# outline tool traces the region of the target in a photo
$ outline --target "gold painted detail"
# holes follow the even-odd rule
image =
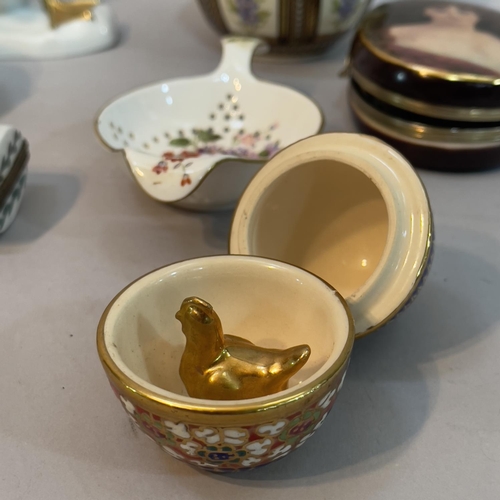
[[[256,398],[270,395],[286,389],[290,378],[302,368],[310,357],[310,348],[306,345],[297,346],[284,350],[261,348],[242,338],[230,335],[224,335],[220,319],[210,304],[195,296],[184,300],[176,316],[186,337],[186,346],[180,364],[179,373],[190,397],[217,400],[232,400]]]
[[[290,33],[290,27],[289,23],[291,7],[290,0],[280,0],[279,5],[280,13],[279,11],[280,27],[280,31],[279,38],[282,40],[288,40]]]
[[[45,8],[49,16],[51,25],[54,29],[64,24],[78,19],[88,21],[92,20],[92,9],[100,4],[100,0],[75,0],[64,2],[60,0],[43,0]]]
[[[317,32],[319,20],[320,0],[307,0],[304,6],[305,10],[304,17],[304,28],[303,35],[304,39],[309,40],[313,40]]]
[[[362,99],[355,90],[351,87],[349,95],[350,103],[355,113],[364,119],[368,119],[378,130],[382,126],[395,133],[408,138],[438,143],[471,145],[474,144],[496,144],[500,143],[500,127],[474,128],[449,128],[430,126],[422,123],[406,121],[383,113],[367,103]]]
[[[362,338],[370,334],[388,324],[413,303],[424,283],[431,267],[434,253],[434,241],[435,235],[433,217],[432,212],[429,207],[429,218],[427,230],[427,239],[424,254],[412,288],[405,298],[395,310],[387,317],[384,320],[368,329],[364,332],[356,337],[356,339]],[[426,198],[430,208],[430,201],[427,192],[424,187]]]
[[[365,91],[379,100],[403,110],[433,118],[477,122],[500,121],[500,108],[474,108],[446,106],[430,104],[407,97],[400,94],[383,88],[363,76],[359,71],[350,66],[349,72],[356,83]]]
[[[397,57],[393,56],[382,50],[372,43],[366,35],[367,21],[359,31],[359,39],[366,49],[379,59],[388,63],[410,70],[418,75],[422,78],[435,78],[452,82],[463,82],[479,84],[487,84],[495,86],[500,86],[500,78],[469,73],[454,73],[436,69],[421,65],[407,62]]]

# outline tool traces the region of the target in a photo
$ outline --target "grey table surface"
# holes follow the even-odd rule
[[[104,150],[93,133],[93,122],[97,109],[116,95],[146,83],[174,77],[209,72],[220,58],[218,41],[192,0],[118,0],[111,2],[124,28],[120,45],[112,51],[73,60],[23,63],[0,63],[0,122],[17,126],[30,141],[32,153],[26,197],[14,226],[0,239],[0,499],[74,500],[274,498],[329,498],[382,500],[463,499],[499,500],[500,491],[500,170],[468,176],[421,172],[434,210],[437,236],[435,262],[427,284],[411,308],[383,330],[357,343],[345,387],[323,429],[288,458],[253,472],[221,477],[202,473],[168,457],[141,435],[135,435],[107,383],[95,350],[95,329],[102,311],[116,292],[141,274],[179,259],[225,252],[231,214],[201,215],[181,211],[153,202],[137,188],[120,155]],[[320,60],[293,64],[256,63],[258,76],[292,86],[315,98],[325,111],[327,131],[354,131],[345,99],[346,81],[336,78],[346,50],[346,42]]]

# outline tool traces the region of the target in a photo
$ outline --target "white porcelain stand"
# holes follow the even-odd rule
[[[56,28],[51,27],[48,15],[43,8],[42,3],[36,0],[26,2],[19,2],[18,6],[0,11],[0,60],[52,59],[72,57],[100,51],[108,48],[114,45],[118,38],[118,28],[111,9],[106,5],[100,5],[92,9],[92,20],[78,19],[64,24]]]

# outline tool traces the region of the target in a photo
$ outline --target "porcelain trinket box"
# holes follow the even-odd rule
[[[321,130],[323,122],[321,110],[309,99],[293,89],[258,80],[251,72],[251,61],[254,52],[261,43],[258,39],[230,37],[222,40],[223,56],[219,67],[209,75],[196,78],[160,82],[129,93],[104,108],[97,119],[97,132],[104,143],[113,150],[123,151],[131,172],[138,185],[153,199],[188,209],[201,211],[227,209],[233,207],[249,181],[262,165],[281,149],[299,140],[317,133]]]
[[[230,235],[230,255],[197,259],[170,265],[143,277],[118,294],[105,311],[98,328],[98,352],[113,389],[133,422],[165,451],[178,459],[212,472],[226,472],[262,466],[284,456],[303,444],[323,423],[343,383],[353,341],[385,325],[412,302],[430,269],[434,235],[431,208],[423,185],[408,161],[386,143],[371,137],[354,134],[325,134],[304,139],[279,152],[252,178],[236,209]],[[269,388],[288,380],[287,370],[291,376],[288,386],[278,386],[278,393]],[[246,381],[255,377],[255,387],[250,391]]]
[[[14,220],[19,210],[25,192],[26,184],[29,154],[28,145],[21,133],[12,127],[0,125],[0,234],[7,230]]]
[[[174,264],[155,271],[134,282],[117,295],[103,314],[97,332],[98,353],[112,388],[132,422],[167,453],[177,459],[210,472],[229,472],[262,466],[284,457],[305,443],[321,426],[334,404],[343,383],[353,346],[354,328],[346,303],[339,294],[321,279],[292,265],[258,257],[228,255],[195,259]],[[274,394],[238,400],[211,399],[189,396],[179,374],[183,352],[190,354],[192,336],[203,335],[196,340],[205,346],[199,353],[204,356],[217,345],[217,333],[203,314],[197,318],[205,327],[191,330],[186,323],[186,308],[194,303],[183,299],[193,295],[206,298],[218,312],[226,333],[241,335],[256,345],[283,352],[308,340],[310,355],[305,365],[291,377],[287,388]],[[246,375],[258,377],[263,367],[258,360],[251,368],[248,356],[244,368]],[[192,362],[192,371],[202,365],[204,360]],[[201,310],[190,310],[189,315],[199,315]]]
[[[349,97],[354,116],[361,130],[377,136],[390,143],[405,155],[415,167],[447,171],[469,171],[489,169],[500,165],[500,12],[462,3],[413,0],[382,5],[367,15],[356,36],[351,50],[349,71],[351,78]]]

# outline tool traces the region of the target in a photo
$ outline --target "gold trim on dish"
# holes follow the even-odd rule
[[[368,79],[352,66],[349,71],[354,81],[365,91],[379,100],[403,110],[422,115],[435,118],[462,121],[480,122],[495,121],[500,121],[500,108],[479,108],[446,106],[431,104],[413,99],[383,88]]]
[[[349,90],[349,100],[352,107],[356,114],[360,116],[364,116],[379,126],[385,127],[407,138],[437,143],[442,143],[458,145],[463,145],[500,144],[500,127],[492,127],[475,129],[471,128],[444,128],[431,126],[421,123],[406,121],[402,119],[393,117],[382,112],[365,102],[355,89],[351,86]]]
[[[368,18],[364,23],[359,32],[359,39],[366,49],[379,59],[385,62],[410,70],[415,73],[418,73],[421,78],[435,78],[452,82],[461,82],[481,84],[487,84],[495,86],[500,86],[500,77],[497,77],[465,73],[456,73],[448,72],[432,68],[422,65],[410,63],[389,54],[374,45],[366,36],[365,31],[370,20]]]
[[[189,421],[193,423],[204,421],[208,415],[217,415],[220,425],[235,421],[239,418],[252,414],[252,422],[269,421],[271,414],[275,413],[279,416],[284,411],[290,414],[290,405],[295,405],[299,408],[303,407],[303,402],[315,397],[333,378],[344,370],[349,361],[354,343],[354,322],[348,306],[343,297],[328,283],[321,278],[308,271],[302,270],[314,276],[327,286],[341,302],[348,319],[348,332],[345,345],[338,357],[329,369],[321,376],[306,385],[300,385],[291,393],[281,397],[279,393],[274,397],[270,397],[264,402],[250,400],[242,402],[234,401],[227,405],[221,406],[219,401],[210,401],[210,405],[203,406],[196,404],[196,399],[189,403],[179,400],[174,397],[169,399],[158,393],[140,385],[123,373],[113,360],[106,347],[104,331],[108,315],[115,302],[133,285],[147,276],[161,270],[193,259],[187,259],[161,267],[142,276],[128,285],[117,294],[107,307],[102,315],[97,328],[97,348],[99,357],[107,375],[121,390],[127,393],[133,393],[133,398],[141,400],[146,408],[154,408],[157,413],[176,413],[183,416],[189,411]],[[274,261],[290,266],[291,264],[273,259],[265,259],[270,262]],[[215,258],[221,257],[232,258],[227,255],[210,257]]]
[[[363,332],[356,335],[355,339],[357,340],[370,334],[386,325],[394,319],[409,303],[421,284],[426,272],[431,264],[430,260],[432,253],[434,241],[434,229],[433,216],[427,191],[423,183],[422,184],[429,208],[429,216],[428,233],[425,252],[417,273],[415,282],[412,288],[405,298],[400,304],[392,313],[377,324],[371,327]]]

